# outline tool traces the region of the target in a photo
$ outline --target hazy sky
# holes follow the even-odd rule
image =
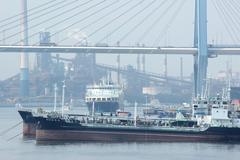
[[[193,36],[194,12],[194,0],[165,0],[168,1],[165,6],[159,8],[159,10],[149,18],[130,35],[125,40],[120,43],[123,45],[134,45],[138,42],[143,43],[146,45],[153,45],[162,46],[166,45],[171,46],[192,46]],[[89,43],[96,43],[103,37],[108,37],[102,42],[112,44],[116,44],[117,41],[137,24],[164,0],[156,0],[147,10],[143,12],[136,18],[126,25],[125,25],[114,34],[108,36],[111,32],[141,9],[149,4],[151,0],[146,0],[141,4],[126,15],[119,18],[113,23],[95,35],[89,36],[94,30],[123,12],[140,1],[141,0],[132,0],[132,2],[124,8],[109,16],[95,25],[90,26],[86,29],[80,31],[89,38],[88,39]],[[87,0],[81,0],[77,1],[71,5],[66,4],[75,0],[58,0],[56,2],[62,2],[66,7],[58,11],[54,11],[50,14],[37,18],[29,22],[29,27],[35,26],[34,28],[30,30],[30,35],[44,29],[53,33],[58,30],[75,22],[106,5],[118,0],[108,0],[98,7],[92,9],[85,13],[68,20],[51,28],[48,27],[64,19],[79,11],[81,9],[64,14],[60,17],[49,21],[45,23],[41,23],[41,22],[70,8],[79,5],[80,3],[87,2]],[[208,0],[208,39],[209,43],[226,44],[232,44],[238,42],[233,42],[229,34],[223,24],[224,20],[218,13],[213,4],[220,3],[218,0]],[[4,79],[19,72],[19,55],[12,53],[1,53],[0,58],[0,79]],[[214,59],[209,59],[209,74],[214,75],[220,70],[225,70],[226,66],[226,61],[230,60],[232,61],[233,71],[239,72],[239,57],[235,56],[221,56]],[[180,57],[183,57],[184,67],[184,75],[188,75],[192,72],[193,66],[192,62],[193,56],[168,56],[168,70],[170,75],[179,75],[179,71]],[[55,35],[52,39],[53,42],[57,42],[66,37],[75,30],[78,30],[85,25],[95,20],[121,4],[125,3],[127,0],[119,0],[118,4],[102,11],[98,14],[73,26],[65,31]],[[0,21],[6,18],[14,15],[20,13],[21,9],[21,0],[0,0]],[[150,55],[146,57],[146,66],[148,71],[159,73],[163,73],[164,69],[163,70],[164,55]],[[100,63],[115,64],[116,60],[116,56],[102,55],[97,57]],[[145,31],[163,12],[166,13],[161,18],[161,20],[149,31],[147,36],[141,41],[138,40]],[[121,63],[125,65],[130,63],[136,66],[136,55],[130,55],[128,56],[122,56]],[[9,35],[18,32],[20,28],[16,27],[9,31],[3,32],[3,28],[0,27],[0,40]],[[39,1],[35,0],[28,0],[29,9],[50,1],[52,0],[43,0]],[[19,36],[15,37],[17,38],[6,40],[5,44],[10,44],[19,40]],[[99,0],[92,0],[94,1],[81,8],[83,10],[92,5],[101,1]],[[61,44],[75,44],[77,41],[71,38]],[[29,40],[31,44],[35,44],[38,40],[38,35]],[[34,61],[33,54],[31,54],[31,67]],[[170,9],[167,7],[172,3],[177,3]],[[170,21],[175,13],[177,15],[173,22]],[[159,43],[154,43],[157,38],[160,37]],[[222,6],[227,0],[219,0],[222,1]],[[164,10],[168,9],[168,13]],[[4,23],[0,23],[1,27]],[[184,6],[181,8],[181,4]]]

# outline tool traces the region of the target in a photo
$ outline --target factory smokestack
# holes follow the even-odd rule
[[[29,62],[28,53],[21,53],[20,62],[20,95],[23,97],[25,97],[29,95]],[[28,20],[27,13],[27,0],[22,0],[22,10],[21,33],[22,33],[21,40],[21,45],[28,45],[28,25],[27,18]]]

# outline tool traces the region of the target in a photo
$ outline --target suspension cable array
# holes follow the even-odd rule
[[[47,3],[43,3],[28,10],[28,21],[29,25],[28,30],[29,34],[28,38],[32,45],[38,45],[38,33],[43,29],[51,33],[51,38],[61,35],[61,39],[55,40],[55,44],[72,43],[72,41],[66,41],[72,37],[65,33],[77,28],[79,33],[85,33],[87,40],[97,43],[101,43],[111,38],[111,43],[115,44],[117,43],[126,44],[130,40],[137,44],[143,43],[147,41],[153,46],[157,46],[161,44],[164,37],[166,37],[169,30],[175,30],[173,25],[177,18],[183,19],[184,15],[180,14],[188,0],[140,0],[130,0],[126,1],[122,0],[115,0],[111,1],[103,0],[100,1],[96,0],[49,0]],[[240,7],[240,2],[236,0],[229,1],[221,0],[213,0],[209,2],[218,14],[219,18],[232,42],[236,44],[240,41],[240,37],[238,34],[240,31],[240,23],[238,20],[240,17],[239,11]],[[22,12],[19,13],[4,19],[0,20],[0,35],[4,35],[0,39],[0,44],[7,41],[11,44],[19,45],[22,40],[20,37],[23,31],[20,31]],[[83,39],[82,39],[75,43],[75,45],[79,45]],[[151,42],[148,40],[151,36]],[[77,34],[76,32],[71,34]]]
[[[210,1],[212,5],[216,11],[219,18],[219,19],[224,27],[226,32],[227,32],[227,36],[225,37],[229,37],[233,44],[239,44],[240,40],[239,34],[238,34],[240,30],[240,24],[239,20],[240,16],[239,13],[240,5],[239,1],[234,0],[230,1],[218,0],[212,0],[214,1]]]
[[[33,12],[35,13],[39,12],[39,11],[38,9],[42,7],[50,4],[58,0],[53,0],[51,1],[50,1],[46,3],[40,5],[30,9],[27,11],[30,12],[36,10],[38,11]],[[2,20],[0,20],[0,24],[10,20],[13,19],[15,19],[21,16],[22,15],[22,11],[21,13],[19,13],[10,17],[6,18]],[[7,26],[8,25],[11,23],[13,23],[17,21],[15,20],[12,21],[0,26],[1,29],[3,26]],[[55,5],[54,3],[53,6],[60,4],[59,3],[58,1]],[[46,9],[48,8],[44,8],[44,10]],[[40,10],[40,12],[41,11],[43,10]]]

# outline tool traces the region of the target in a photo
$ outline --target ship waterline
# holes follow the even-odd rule
[[[195,134],[191,135],[187,134],[180,134],[158,133],[145,133],[147,132],[139,133],[135,132],[131,133],[127,132],[121,132],[117,131],[113,132],[105,131],[87,131],[57,130],[37,130],[36,135],[36,139],[38,142],[43,141],[89,141],[110,142],[193,142],[197,141],[200,142],[221,141],[225,141],[230,140],[223,136],[217,135],[207,135]],[[236,139],[240,140],[237,135],[236,137],[231,137],[231,140],[236,140]]]

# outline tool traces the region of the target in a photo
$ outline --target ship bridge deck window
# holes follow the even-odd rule
[[[223,101],[223,104],[226,104],[224,105],[229,104],[225,101]]]
[[[213,108],[219,108],[219,107],[215,105],[213,106],[211,107]]]
[[[113,98],[113,101],[118,101],[118,98]]]

